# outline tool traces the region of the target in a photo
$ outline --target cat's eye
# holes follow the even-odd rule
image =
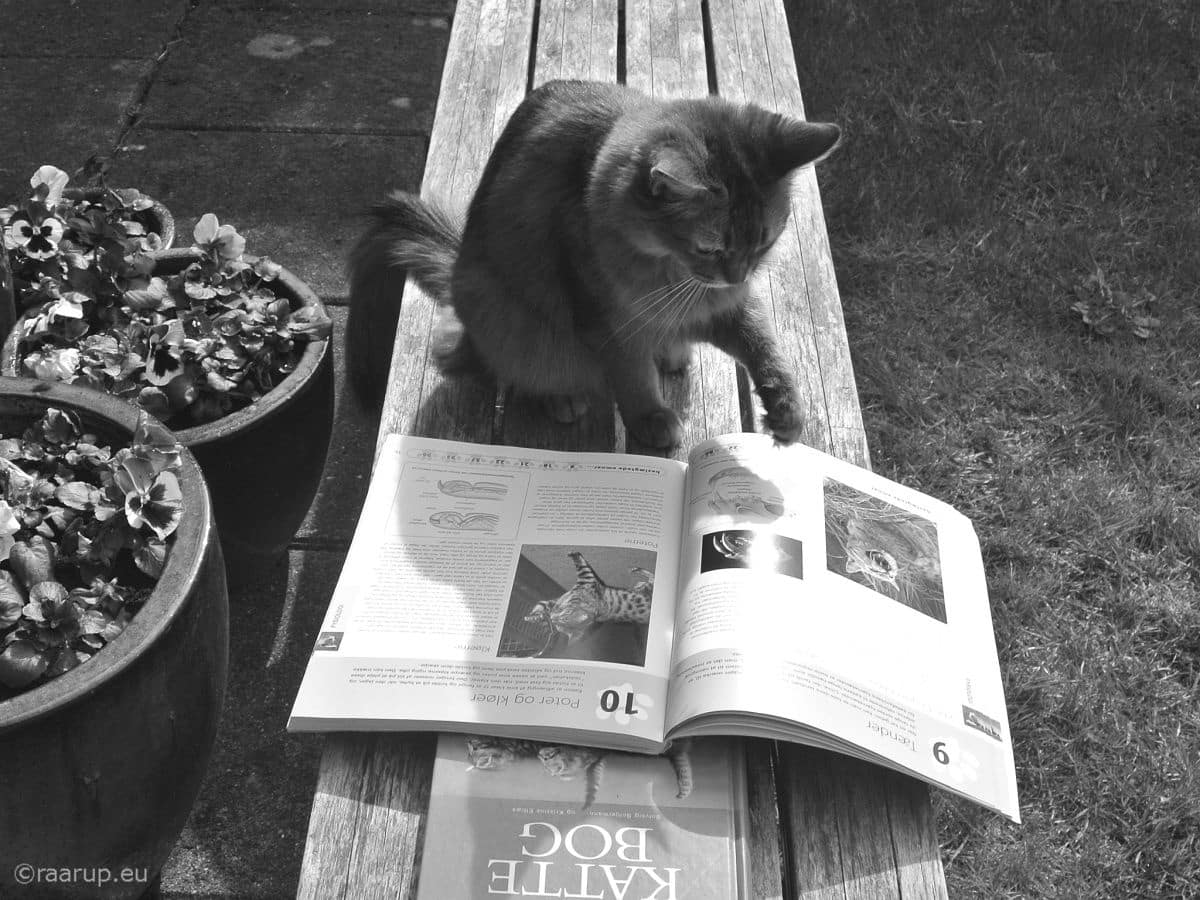
[[[712,245],[703,245],[699,244],[694,247],[697,253],[704,256],[714,256],[722,252],[723,248],[724,247]]]

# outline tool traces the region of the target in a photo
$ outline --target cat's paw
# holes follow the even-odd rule
[[[631,435],[639,442],[651,448],[662,450],[671,450],[681,446],[683,438],[683,427],[679,416],[669,408],[663,407],[641,415],[626,422],[626,426]]]
[[[797,396],[789,390],[768,393],[763,397],[765,410],[764,425],[773,436],[777,444],[788,445],[797,442],[802,434],[804,423],[804,414]]]
[[[574,423],[588,411],[589,405],[587,398],[577,395],[557,394],[544,397],[545,409],[550,418],[559,423],[566,424]]]

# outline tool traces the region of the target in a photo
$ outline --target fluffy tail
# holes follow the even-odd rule
[[[448,303],[451,274],[461,241],[461,227],[451,216],[415,195],[399,192],[369,208],[368,228],[352,250],[349,258],[350,306],[346,340],[347,367],[352,387],[365,406],[378,409],[384,397],[406,275],[411,274],[424,291],[440,303]]]

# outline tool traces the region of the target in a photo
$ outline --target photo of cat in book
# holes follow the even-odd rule
[[[591,660],[643,666],[653,593],[655,552],[638,548],[612,547],[577,547],[557,545],[527,545],[522,547],[497,656]]]
[[[827,564],[829,570],[943,623],[947,621],[936,525],[925,518],[828,477],[824,482]]]
[[[447,373],[471,373],[540,400],[553,420],[576,421],[597,398],[614,398],[629,434],[646,447],[666,450],[680,445],[683,433],[680,417],[664,401],[659,373],[685,369],[695,342],[710,342],[744,365],[763,404],[766,428],[782,444],[799,438],[804,420],[796,381],[772,329],[770,312],[747,286],[788,223],[791,174],[831,153],[841,136],[836,125],[798,120],[749,104],[737,104],[715,96],[673,100],[654,99],[624,86],[586,81],[552,81],[531,92],[516,109],[492,152],[463,222],[431,200],[400,192],[372,207],[368,227],[351,254],[347,352],[352,383],[367,405],[377,406],[383,395],[406,274],[443,307],[440,364]]]
[[[612,757],[638,757],[613,751],[574,745],[544,743],[527,740],[468,735],[465,739],[466,755],[469,768],[486,772],[511,771],[522,761],[535,758],[540,762],[543,774],[561,781],[581,780],[582,809],[589,809],[601,796],[606,764]],[[685,799],[693,793],[694,781],[690,752],[692,744],[688,738],[671,743],[661,755],[669,761],[675,774],[677,787],[675,799]]]

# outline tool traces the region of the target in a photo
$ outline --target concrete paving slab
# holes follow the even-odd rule
[[[76,0],[0,0],[0,61],[29,56],[61,56],[76,60],[94,57],[110,57],[151,59],[156,56],[190,6],[189,0],[121,0],[117,2],[80,2]]]
[[[298,275],[323,297],[342,297],[346,292],[344,275],[346,254],[361,230],[361,210],[393,189],[417,189],[427,146],[423,138],[204,131],[185,132],[138,129],[127,141],[128,150],[116,156],[109,182],[137,187],[170,207],[176,221],[177,245],[190,246],[194,224],[204,213],[212,211],[222,223],[232,223],[247,240],[247,252],[270,257]]]
[[[162,888],[167,897],[281,898],[295,895],[320,753],[320,741],[317,735],[287,735],[286,720],[345,554],[315,551],[291,551],[251,585],[231,596],[231,669],[217,746],[199,797],[183,833],[163,871]]]
[[[172,49],[156,79],[144,110],[145,122],[152,127],[209,127],[398,134],[428,133],[432,122],[449,31],[430,24],[434,16],[364,10],[282,9],[248,10],[205,6],[190,16],[181,42]]]
[[[33,59],[9,59],[0,49],[0,122],[8,123],[0,140],[0,206],[27,196],[30,175],[42,164],[52,164],[72,174],[92,153],[109,153],[120,132],[126,110],[136,99],[140,80],[150,65],[146,60],[93,58]],[[0,20],[9,26],[1,11]]]
[[[213,5],[224,8],[251,10],[265,12],[280,10],[318,9],[327,10],[344,10],[351,9],[378,12],[383,4],[378,0],[213,0]],[[452,18],[456,5],[456,0],[392,0],[387,5],[387,11],[419,15],[442,17],[448,20]]]
[[[334,321],[335,361],[335,382],[339,388],[336,396],[333,434],[322,479],[312,506],[296,537],[298,541],[318,542],[323,545],[349,546],[368,489],[379,418],[365,411],[349,389],[345,372],[346,355],[344,340],[348,307],[331,305],[329,312]]]

